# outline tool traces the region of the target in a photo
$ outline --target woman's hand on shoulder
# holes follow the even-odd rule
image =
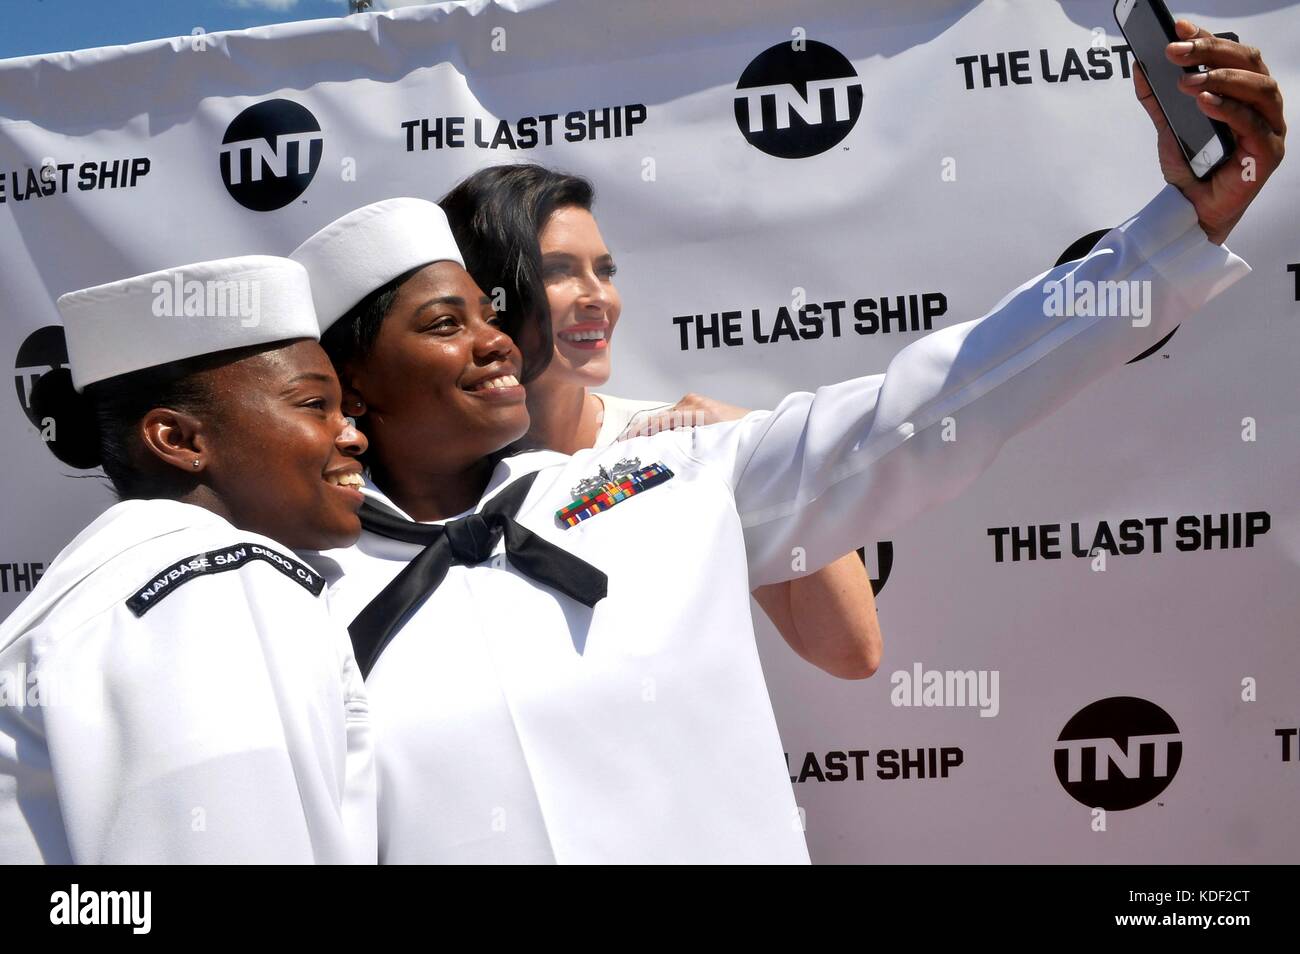
[[[622,440],[650,435],[661,431],[712,424],[727,421],[737,420],[748,414],[750,410],[694,393],[688,393],[674,405],[641,413],[618,439]]]

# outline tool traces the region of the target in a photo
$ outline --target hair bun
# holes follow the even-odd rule
[[[70,369],[60,368],[49,371],[40,377],[33,388],[30,401],[34,419],[42,434],[46,433],[46,421],[53,422],[46,442],[52,453],[62,462],[78,469],[90,469],[102,465],[99,428],[92,399],[74,389]]]

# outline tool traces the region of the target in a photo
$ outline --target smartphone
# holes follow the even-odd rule
[[[1204,67],[1181,67],[1169,61],[1164,50],[1169,43],[1178,41],[1173,18],[1163,0],[1117,0],[1114,7],[1114,17],[1135,57],[1142,67],[1156,99],[1178,142],[1187,162],[1198,179],[1204,180],[1231,155],[1235,148],[1235,140],[1226,125],[1205,115],[1196,104],[1195,99],[1179,88],[1178,81],[1184,73],[1204,71]]]

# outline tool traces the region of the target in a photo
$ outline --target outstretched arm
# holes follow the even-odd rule
[[[867,540],[884,539],[913,516],[955,497],[984,471],[1007,440],[1042,419],[1095,380],[1127,362],[1249,271],[1249,267],[1225,248],[1208,242],[1193,207],[1170,185],[1135,216],[1107,234],[1085,258],[1060,265],[1015,289],[984,317],[936,331],[900,350],[883,373],[788,396],[772,412],[755,412],[738,421],[659,436],[676,439],[681,450],[728,480],[745,530],[752,586],[798,576],[792,556],[801,549],[808,570],[818,569]],[[1050,305],[1069,281],[1074,288],[1116,281],[1140,290],[1146,304],[1142,318],[1073,315]]]
[[[1179,35],[1194,37],[1167,48],[1172,60],[1211,66],[1202,84],[1221,102],[1199,99],[1203,110],[1230,124],[1239,142],[1235,153],[1206,184],[1192,181],[1154,104],[1143,100],[1157,127],[1162,168],[1170,184],[1139,213],[1110,232],[1083,259],[1062,264],[1015,289],[982,318],[939,330],[905,347],[883,373],[789,396],[772,412],[753,412],[741,421],[684,431],[681,451],[723,474],[731,486],[746,534],[751,584],[761,585],[794,577],[792,554],[799,550],[810,570],[820,567],[867,540],[884,538],[910,518],[956,496],[985,470],[1007,440],[1041,420],[1084,388],[1150,346],[1248,272],[1246,263],[1220,246],[1282,157],[1281,95],[1257,52],[1184,24]],[[1056,306],[1069,288],[1113,289],[1122,286],[1145,301],[1141,316],[1083,315]]]

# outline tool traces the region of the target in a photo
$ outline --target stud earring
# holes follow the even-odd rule
[[[197,469],[200,465],[200,461],[199,459],[195,459],[192,462],[192,466]]]

